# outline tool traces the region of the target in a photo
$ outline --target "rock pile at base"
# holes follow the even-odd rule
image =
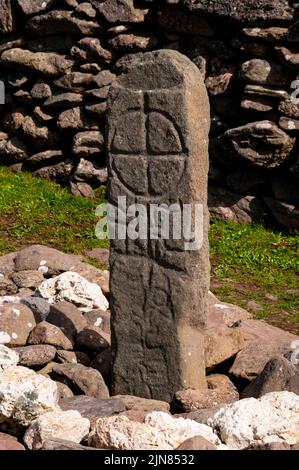
[[[83,262],[81,257],[66,254],[37,244],[12,254],[0,257],[0,275],[8,287],[0,297],[0,450],[48,450],[59,449],[63,450],[110,449],[117,450],[158,449],[208,450],[217,449],[289,449],[299,444],[299,400],[298,337],[261,321],[252,319],[249,313],[239,307],[221,302],[210,292],[208,323],[205,335],[206,370],[208,388],[199,390],[178,390],[170,403],[131,396],[110,396],[111,372],[111,353],[108,273]],[[39,282],[31,282],[39,277]]]

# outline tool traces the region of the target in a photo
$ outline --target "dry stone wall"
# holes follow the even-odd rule
[[[143,52],[165,48],[178,50],[189,57],[199,68],[204,77],[211,101],[212,123],[210,138],[210,187],[209,205],[212,213],[226,219],[248,222],[267,215],[286,227],[299,229],[299,165],[298,146],[299,124],[299,39],[298,2],[290,0],[236,0],[232,2],[221,0],[142,0],[88,0],[0,0],[0,78],[6,85],[6,105],[0,105],[0,163],[66,184],[70,184],[74,193],[92,196],[94,188],[107,182],[106,157],[104,133],[107,95],[109,87],[116,77],[138,59]]]

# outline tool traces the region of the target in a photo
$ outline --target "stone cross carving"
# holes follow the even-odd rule
[[[179,208],[186,204],[200,204],[203,208],[203,238],[200,248],[192,251],[184,249],[184,240],[176,240],[171,228],[169,239],[152,239],[148,230],[148,236],[134,240],[129,238],[112,240],[110,256],[111,279],[110,284],[111,298],[113,366],[113,394],[128,394],[170,401],[176,391],[187,387],[200,388],[205,387],[205,376],[203,330],[205,323],[209,282],[208,221],[207,197],[209,107],[207,94],[199,71],[191,61],[176,51],[163,50],[144,54],[142,59],[116,80],[111,88],[108,103],[109,203],[117,207],[119,197],[126,197],[127,207],[133,204],[142,204],[149,213],[150,204],[179,204]],[[119,219],[127,226],[130,219],[129,214],[119,214]]]

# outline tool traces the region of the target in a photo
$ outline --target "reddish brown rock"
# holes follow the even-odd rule
[[[286,353],[290,348],[293,342],[298,340],[298,336],[270,325],[263,321],[259,320],[247,320],[242,322],[240,327],[243,332],[245,340],[245,346],[243,350],[238,353],[230,371],[231,376],[235,379],[244,379],[246,382],[254,380],[262,371],[269,360],[274,356]]]
[[[133,411],[143,411],[147,412],[156,411],[162,411],[167,412],[171,409],[169,403],[163,401],[157,400],[147,399],[130,395],[117,395],[113,397],[119,399],[120,399],[125,406],[126,410]]]
[[[76,394],[84,394],[88,396],[100,399],[105,399],[109,398],[109,392],[100,373],[94,369],[78,364],[60,364],[58,365],[54,365],[51,373],[50,374],[53,379],[64,383],[70,387]]]
[[[76,346],[79,348],[86,348],[95,351],[100,352],[108,348],[111,344],[110,335],[106,333],[100,328],[96,326],[90,326],[92,327],[87,327],[80,331],[76,338]]]
[[[65,398],[59,401],[59,405],[62,410],[76,410],[80,413],[83,418],[87,418],[90,422],[92,427],[96,422],[99,417],[106,416],[110,416],[121,413],[125,411],[125,406],[122,400],[115,397],[107,399],[98,399],[88,396],[81,395],[68,398]]]
[[[2,344],[8,344],[11,346],[24,346],[32,330],[34,329],[36,322],[33,312],[25,305],[17,303],[1,304],[0,307],[0,328]]]
[[[46,321],[60,328],[66,336],[73,340],[78,333],[86,327],[87,322],[83,315],[77,307],[69,302],[63,301],[64,302],[59,302],[50,306],[50,311]]]
[[[193,450],[200,451],[217,450],[217,447],[213,444],[205,439],[205,438],[201,436],[198,436],[191,438],[182,443],[176,450],[183,451],[195,451]]]
[[[31,346],[20,347],[13,349],[18,353],[20,358],[19,365],[27,367],[39,366],[43,366],[49,363],[55,358],[56,354],[56,349],[54,346],[46,345],[33,345]]]
[[[63,332],[60,328],[45,321],[43,321],[36,326],[31,333],[28,339],[28,344],[33,345],[43,344],[47,344],[52,345],[58,348],[69,350],[73,349],[73,343],[71,339],[63,333]]]

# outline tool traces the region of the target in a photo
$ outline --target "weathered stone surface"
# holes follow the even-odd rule
[[[265,197],[264,199],[266,203],[270,209],[278,223],[289,228],[297,230],[299,229],[299,208],[291,204],[281,201],[279,201],[269,197]]]
[[[74,305],[66,301],[62,301],[50,306],[50,312],[47,318],[47,322],[57,326],[63,331],[65,335],[72,339],[74,339],[79,332],[84,329],[87,324],[87,322],[83,315],[78,308]]]
[[[33,2],[30,0],[17,0],[17,2],[23,13],[27,15],[31,15],[36,14],[50,7],[54,2],[54,0],[36,0]]]
[[[208,420],[208,425],[217,430],[222,441],[233,449],[243,449],[253,444],[267,444],[273,442],[285,442],[289,444],[294,444],[298,442],[299,438],[299,396],[289,392],[275,392],[265,395],[259,399],[249,398],[226,406],[217,411],[215,415]]]
[[[38,287],[37,292],[40,296],[48,300],[50,304],[56,303],[62,301],[67,301],[74,304],[82,311],[88,311],[94,308],[100,308],[103,310],[108,310],[108,301],[104,296],[101,289],[98,285],[89,282],[77,273],[73,272],[66,272],[58,276],[45,281]]]
[[[58,350],[57,353],[57,361],[61,363],[77,363],[82,364],[85,366],[89,366],[91,361],[90,360],[88,356],[88,355],[83,352],[79,351],[74,351]]]
[[[16,48],[4,51],[1,55],[1,59],[0,60],[1,64],[10,66],[17,70],[26,71],[33,71],[48,76],[56,76],[66,72],[74,65],[74,61],[67,59],[63,56],[55,53],[33,52],[24,49]]]
[[[26,166],[29,166],[30,168],[34,168],[51,164],[51,163],[55,163],[60,161],[63,160],[64,155],[62,150],[44,150],[46,151],[39,152],[26,159]]]
[[[243,350],[238,353],[234,362],[230,370],[230,374],[237,379],[244,379],[248,382],[256,378],[262,371],[269,360],[274,356],[286,353],[290,348],[292,343],[298,340],[298,336],[296,336],[259,320],[248,320],[242,322],[241,327],[245,340],[245,346]]]
[[[26,271],[20,271],[14,274],[12,278],[13,278],[14,283],[20,288],[35,288],[40,284],[43,282],[44,278],[41,272],[37,270],[31,271],[32,270],[28,270]]]
[[[205,83],[207,88],[210,95],[215,96],[220,95],[228,91],[232,83],[234,77],[235,67],[228,67],[227,69],[223,68],[217,73],[215,70],[214,74],[206,78]]]
[[[61,399],[73,397],[74,395],[70,388],[65,384],[57,381],[55,381],[56,385],[57,385],[58,395],[59,400]]]
[[[51,180],[57,181],[57,183],[65,184],[68,182],[73,171],[73,164],[69,159],[64,162],[58,163],[35,170],[32,174],[41,178],[45,178]]]
[[[217,447],[209,441],[203,437],[199,436],[195,436],[195,437],[188,439],[181,444],[176,450],[183,451],[190,451],[199,450],[203,451],[212,450],[217,450]]]
[[[1,344],[0,345],[0,373],[2,372],[9,367],[17,365],[19,361],[19,356],[17,352]]]
[[[57,125],[60,130],[70,130],[81,131],[94,130],[98,130],[98,124],[94,121],[88,118],[85,114],[82,108],[77,107],[66,110],[59,115]]]
[[[24,442],[30,450],[38,450],[42,448],[44,442],[52,438],[68,439],[73,442],[79,443],[88,435],[90,427],[90,423],[88,419],[82,417],[78,411],[74,410],[69,410],[67,411],[55,411],[43,414],[30,425],[24,436]]]
[[[259,450],[266,451],[286,451],[291,450],[291,446],[288,443],[284,442],[270,442],[272,443],[262,444],[253,444],[244,450],[250,450],[261,451]]]
[[[88,20],[79,18],[74,15],[73,12],[65,10],[53,10],[48,13],[41,15],[35,16],[27,22],[26,27],[29,34],[35,36],[51,35],[55,30],[55,33],[70,33],[82,35],[92,35],[101,32],[101,26],[96,20]]]
[[[259,28],[244,28],[242,32],[246,37],[253,38],[257,38],[267,42],[274,43],[276,43],[280,40],[285,38],[288,32],[288,28],[284,27],[270,26],[271,27]]]
[[[250,24],[256,24],[271,20],[275,21],[280,20],[293,20],[294,10],[290,5],[289,0],[248,0],[245,2],[242,0],[237,0],[233,3],[230,3],[225,0],[212,0],[208,2],[205,0],[184,0],[184,4],[192,11],[199,14],[204,14],[213,15],[227,20]]]
[[[55,382],[46,377],[44,377],[27,368],[19,366],[12,366],[4,371],[0,376],[0,423],[8,423],[12,428],[15,426],[29,426],[31,422],[35,420],[38,416],[46,412],[54,411],[57,407],[58,396],[57,395],[57,388]]]
[[[19,130],[21,128],[26,116],[26,113],[24,109],[20,108],[21,109],[15,109],[5,115],[2,122],[5,129],[9,132],[15,132]]]
[[[7,140],[0,140],[0,156],[3,157],[8,158],[14,162],[21,162],[27,158],[28,157],[28,153],[27,148],[20,138],[17,136]]]
[[[15,266],[14,261],[16,257],[16,253],[11,253],[4,255],[0,256],[0,274],[3,274],[1,275],[11,277],[12,273],[14,272]]]
[[[276,126],[275,122],[267,121],[254,122],[228,131],[219,138],[219,143],[222,148],[222,152],[229,152],[231,156],[239,159],[248,161],[255,165],[271,169],[279,166],[287,160],[294,146],[294,140]]]
[[[12,436],[8,435],[7,434],[8,438],[3,437],[5,436],[3,433],[3,436],[0,436],[0,451],[16,451],[25,450],[25,447],[16,440],[12,439],[9,438]]]
[[[89,396],[85,396],[81,395],[63,399],[59,401],[59,405],[62,410],[76,410],[80,413],[82,417],[87,418],[90,422],[92,427],[95,425],[98,418],[106,416],[112,416],[124,412],[126,409],[122,399],[115,397],[108,399],[102,399],[100,400]]]
[[[189,389],[177,392],[174,397],[173,404],[175,410],[182,412],[189,412],[206,409],[214,408],[222,404],[235,402],[240,398],[237,390],[227,377],[227,381],[226,383],[211,387],[207,390],[195,390]]]
[[[89,104],[85,106],[86,111],[93,115],[95,116],[93,117],[104,117],[107,110],[107,103],[105,102],[100,102],[102,103]]]
[[[78,334],[76,338],[76,344],[79,350],[81,348],[86,348],[94,351],[101,352],[109,347],[111,343],[110,335],[106,333],[100,328],[96,326],[90,326],[81,330]]]
[[[105,399],[109,398],[109,392],[100,373],[94,369],[86,367],[80,364],[61,364],[57,365],[54,365],[50,376],[54,379],[65,383],[76,393],[82,394],[99,399]]]
[[[37,149],[43,149],[46,147],[54,147],[61,142],[61,138],[57,132],[54,132],[47,127],[44,122],[40,123],[39,119],[35,117],[26,116],[22,125],[22,130],[24,134],[26,139],[30,145]]]
[[[103,41],[99,38],[82,38],[77,44],[72,47],[71,52],[71,56],[86,62],[106,63],[110,63],[113,57],[112,52],[103,45]]]
[[[103,70],[96,75],[93,80],[96,85],[101,88],[109,85],[116,79],[116,75],[108,70]]]
[[[59,274],[59,273],[71,270],[80,259],[80,257],[63,253],[55,249],[41,245],[32,245],[18,252],[15,259],[15,271],[34,270],[38,270],[42,273],[51,276]]]
[[[206,368],[209,372],[211,370],[225,361],[235,356],[244,346],[244,337],[240,328],[230,328],[223,323],[216,326],[209,326],[205,332],[205,360]]]
[[[175,32],[210,37],[214,35],[214,32],[212,28],[206,20],[197,16],[181,10],[177,10],[170,7],[164,7],[159,7],[158,14],[158,22],[161,27],[165,30],[170,31],[173,33]]]
[[[262,85],[267,85],[280,86],[289,84],[289,79],[288,74],[286,74],[282,66],[278,64],[268,62],[268,61],[260,59],[252,59],[242,64],[241,71],[241,76],[245,81]]]
[[[58,348],[69,350],[73,350],[73,343],[72,339],[65,335],[61,329],[56,326],[51,324],[46,321],[42,321],[34,328],[30,335],[28,339],[28,345],[34,345],[45,344],[52,345]]]
[[[52,95],[52,91],[50,86],[44,81],[42,80],[38,80],[34,85],[31,90],[31,97],[37,100],[43,100],[48,98]]]
[[[87,257],[92,258],[98,261],[103,265],[108,266],[109,264],[109,249],[105,248],[91,248],[93,249],[86,250],[84,253]],[[0,259],[1,261],[1,257]]]
[[[79,181],[84,181],[84,180],[95,183],[100,184],[105,184],[108,179],[107,167],[99,167],[94,163],[84,158],[81,158],[74,174],[75,179]]]
[[[54,438],[46,440],[43,444],[42,449],[42,450],[49,451],[57,450],[58,451],[64,450],[73,451],[78,451],[76,450],[82,451],[99,450],[97,449],[80,445],[68,440]]]
[[[75,156],[82,158],[92,158],[97,157],[103,153],[104,149],[104,138],[102,133],[98,131],[91,132],[80,132],[74,136],[73,147],[73,152]]]
[[[274,392],[286,391],[295,393],[299,396],[299,372],[298,368],[282,356],[276,356],[269,361],[259,376],[247,386],[240,396],[243,398],[248,398],[250,397],[259,398],[267,393]]]
[[[282,100],[279,105],[279,109],[278,107],[280,113],[287,116],[291,118],[298,119],[299,117],[299,103],[296,104],[296,103],[291,100]]]
[[[55,85],[66,90],[68,90],[71,92],[79,92],[84,91],[87,86],[93,81],[93,75],[89,73],[76,72],[72,72],[65,75],[59,79],[55,80]]]
[[[72,194],[76,196],[81,196],[89,198],[93,198],[95,197],[95,193],[93,189],[88,183],[80,182],[75,182],[71,181],[70,184],[70,189]]]
[[[143,51],[151,50],[157,47],[159,43],[159,41],[157,37],[151,33],[144,32],[140,32],[137,34],[120,34],[109,40],[108,42],[115,50],[119,51],[132,52]]]
[[[208,298],[208,311],[207,324],[211,326],[209,327],[222,325],[223,321],[227,326],[232,327],[242,323],[242,321],[247,320],[252,318],[252,314],[247,311],[239,306],[223,302],[221,302],[210,290]]]
[[[27,367],[38,366],[44,366],[55,358],[56,354],[56,348],[52,346],[48,345],[31,345],[33,346],[18,347],[13,350],[19,355],[19,365]]]
[[[5,34],[13,32],[15,28],[15,19],[12,11],[12,7],[11,0],[0,0],[0,9],[1,13],[0,20],[0,32],[1,34]]]
[[[280,118],[279,122],[279,126],[285,131],[294,134],[292,133],[297,133],[299,130],[299,120],[293,119],[292,119],[284,116]]]
[[[197,436],[202,436],[210,442],[214,444],[221,444],[218,438],[208,426],[190,420],[178,419],[173,418],[169,414],[161,412],[152,412],[146,416],[145,423],[140,423],[129,420],[126,416],[119,416],[107,418],[98,418],[94,432],[90,434],[89,444],[101,449],[126,450],[170,450],[175,449],[189,438]]]
[[[106,0],[102,2],[98,0],[91,0],[91,2],[96,8],[104,17],[108,22],[113,23],[141,23],[143,22],[148,11],[148,9],[144,8],[138,8],[134,6],[135,2],[132,0]]]
[[[20,299],[20,303],[24,304],[30,308],[30,309],[34,314],[37,321],[38,322],[46,320],[50,310],[50,306],[48,302],[44,299],[37,297],[24,297]]]
[[[77,13],[90,18],[95,18],[97,13],[96,11],[89,2],[83,2],[76,6],[75,10]]]
[[[181,417],[181,418],[193,420],[199,423],[206,424],[207,424],[209,418],[213,417],[218,410],[222,408],[223,408],[223,404],[212,408],[204,409],[192,411],[193,412],[176,414],[175,413],[174,417]]]
[[[110,291],[107,290],[107,283],[109,283],[109,272],[104,270],[99,269],[94,266],[84,262],[78,262],[73,266],[72,271],[79,274],[84,278],[91,283],[97,284],[101,287],[102,291],[106,293]]]
[[[299,69],[299,54],[296,50],[287,48],[285,47],[276,47],[275,50],[278,58],[284,63],[288,66],[295,69]]]
[[[99,371],[103,377],[106,383],[111,383],[112,365],[112,351],[111,347],[104,350],[98,354],[97,355],[94,359],[91,365],[91,367]]]
[[[22,130],[29,144],[33,146],[37,149],[42,149],[50,147],[54,147],[58,145],[61,141],[61,136],[57,132],[53,131],[47,127],[44,123],[41,124],[39,120],[30,116],[26,116],[22,125]]]
[[[225,189],[216,187],[211,185],[209,188],[209,199],[208,199],[210,214],[217,219],[226,220],[244,224],[249,224],[253,222],[259,222],[264,219],[264,218],[267,213],[267,209],[262,200],[254,196],[244,196],[232,192]]]
[[[14,295],[15,294],[18,292],[18,288],[11,280],[6,277],[0,275],[0,296]]]
[[[26,344],[28,338],[30,333],[36,325],[36,321],[33,312],[26,306],[19,303],[10,303],[1,305],[0,306],[0,333],[2,337],[6,335],[6,342],[2,341],[3,344],[8,344],[11,346],[22,346]]]
[[[141,411],[147,412],[156,411],[163,411],[167,412],[171,409],[169,403],[162,401],[158,400],[144,399],[139,397],[128,395],[118,395],[113,398],[120,399],[124,404],[126,410]]]
[[[79,105],[83,100],[83,96],[79,93],[74,93],[68,92],[70,93],[61,93],[50,96],[43,104],[43,107],[48,110],[63,108],[64,109],[68,108],[72,108],[75,106]]]
[[[186,203],[200,202],[204,207],[203,243],[193,251],[183,250],[184,241],[143,240],[129,241],[126,247],[122,240],[112,243],[110,289],[111,287],[112,339],[117,351],[114,360],[113,391],[118,394],[128,394],[170,401],[175,391],[189,386],[199,388],[205,386],[202,331],[206,318],[209,270],[207,235],[207,134],[209,127],[209,116],[207,96],[199,71],[190,61],[174,51],[160,51],[143,55],[143,60],[120,78],[112,85],[109,103],[108,145],[110,157],[110,201],[115,202],[118,196],[127,196],[127,201],[133,200],[144,204],[180,201]],[[130,162],[135,168],[134,173],[126,171]],[[137,111],[131,112],[133,102]],[[185,167],[186,158],[190,164]]]

